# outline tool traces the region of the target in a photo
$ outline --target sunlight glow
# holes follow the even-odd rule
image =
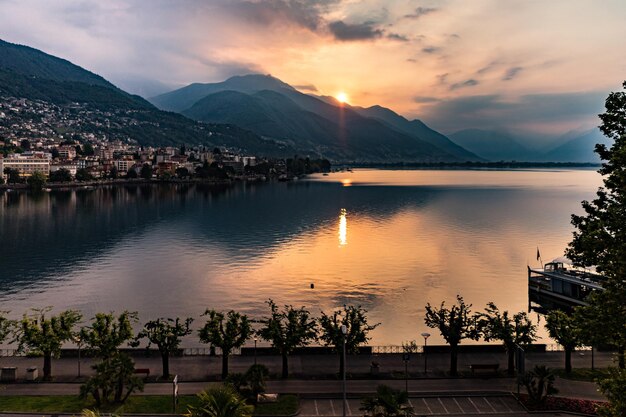
[[[347,245],[347,224],[346,209],[341,209],[340,215],[339,230],[339,242],[340,246],[344,246]]]
[[[348,100],[348,95],[344,92],[340,92],[336,95],[336,99],[341,103],[346,103]]]

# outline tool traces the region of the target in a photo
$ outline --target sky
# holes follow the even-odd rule
[[[334,96],[343,91],[352,105],[369,106],[377,104],[388,107],[409,118],[419,118],[445,134],[468,128],[505,129],[552,135],[596,126],[607,93],[618,90],[626,76],[626,0],[363,0],[118,0],[96,1],[68,0],[0,0],[0,39],[27,45],[69,60],[103,76],[123,89],[148,97],[195,82],[219,82],[233,75],[260,73],[272,75],[308,93]]]

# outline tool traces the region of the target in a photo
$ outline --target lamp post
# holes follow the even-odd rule
[[[425,376],[427,373],[427,353],[426,349],[427,345],[427,338],[431,336],[430,333],[426,332],[424,332],[420,334],[424,339],[424,345],[423,349],[424,357],[424,370]]]
[[[254,365],[257,365],[257,336],[255,336],[254,339]]]
[[[343,398],[342,417],[346,417],[346,405],[347,401],[346,390],[346,346],[347,326],[342,324],[341,330],[343,337],[343,351],[342,353],[343,361],[342,384]]]

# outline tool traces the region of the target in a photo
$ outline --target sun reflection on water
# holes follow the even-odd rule
[[[347,245],[347,224],[346,209],[341,209],[340,215],[339,228],[339,242],[340,246],[344,246]]]

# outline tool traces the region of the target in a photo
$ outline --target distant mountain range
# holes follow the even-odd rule
[[[467,129],[449,135],[450,139],[457,144],[481,157],[491,161],[549,162],[586,162],[599,163],[600,159],[594,151],[596,143],[610,145],[611,141],[603,135],[599,129],[595,128],[587,131],[575,131],[562,135],[543,138],[549,145],[541,147],[537,146],[537,141],[532,141],[528,138],[528,134],[514,133],[501,130],[493,130]]]
[[[420,120],[409,120],[387,108],[375,106],[365,108],[338,103],[334,98],[304,94],[273,76],[255,74],[233,77],[221,83],[195,84],[146,100],[121,90],[107,80],[68,61],[29,47],[0,41],[0,96],[24,98],[70,108],[76,102],[107,115],[109,125],[105,130],[98,118],[84,120],[79,129],[116,139],[133,139],[144,145],[158,145],[202,144],[208,146],[224,146],[262,155],[273,156],[301,155],[320,156],[343,162],[456,162],[490,160],[598,162],[593,150],[596,142],[609,142],[596,130],[565,135],[552,141],[552,148],[539,149],[521,136],[505,132],[466,130],[446,136],[430,128]]]
[[[150,99],[158,108],[179,112],[196,120],[217,123],[231,123],[250,130],[264,137],[280,141],[292,147],[343,161],[378,161],[382,162],[413,161],[433,162],[442,161],[452,162],[482,159],[452,142],[445,136],[429,128],[419,120],[409,121],[391,110],[378,106],[368,108],[354,107],[331,100],[302,93],[278,79],[267,75],[252,74],[244,76],[237,76],[220,83],[202,84],[196,83]]]

